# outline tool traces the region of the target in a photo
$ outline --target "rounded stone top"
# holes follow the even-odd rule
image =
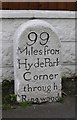
[[[56,41],[54,39],[54,42],[56,42],[61,46],[61,45],[58,34],[57,33],[53,26],[49,23],[43,20],[35,19],[34,20],[30,20],[20,25],[20,26],[15,33],[14,38],[15,42],[19,40],[17,39],[21,39],[19,38],[25,34],[28,34],[25,32],[33,31],[31,30],[36,31],[38,31],[39,32],[43,30],[44,29],[46,31],[50,32],[50,34],[53,34],[52,38],[54,36],[56,39]]]

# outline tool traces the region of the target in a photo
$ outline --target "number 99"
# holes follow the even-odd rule
[[[40,42],[40,45],[44,45],[47,44],[47,43],[49,39],[49,34],[46,32],[42,32],[40,35],[40,37],[43,42]],[[43,37],[43,35],[44,35],[44,36]]]
[[[47,44],[47,43],[49,39],[49,34],[46,32],[42,32],[40,35],[41,42],[40,40],[39,44],[40,42],[40,45],[44,45]],[[38,35],[34,32],[32,32],[28,34],[28,38],[30,41],[31,42],[26,44],[30,46],[33,45],[37,40]]]
[[[27,43],[27,45],[31,46],[32,45],[36,42],[37,38],[37,34],[34,32],[32,32],[28,34],[28,38],[31,42],[31,44]],[[34,38],[31,38],[32,37]]]

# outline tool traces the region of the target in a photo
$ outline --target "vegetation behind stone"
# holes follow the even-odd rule
[[[7,80],[3,80],[2,85],[2,106],[3,110],[7,110],[13,108],[13,109],[18,105],[23,106],[21,107],[30,106],[33,104],[29,102],[19,103],[16,101],[16,95],[14,93],[14,80],[9,81]],[[77,87],[77,82],[75,77],[71,78],[69,78],[63,77],[62,80],[62,98],[60,98],[58,102],[59,102],[63,103],[64,101],[64,96],[75,96],[77,91],[76,89]]]

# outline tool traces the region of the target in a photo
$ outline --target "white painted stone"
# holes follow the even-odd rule
[[[19,11],[13,10],[9,10],[5,11],[7,10],[3,11],[4,10],[0,11],[1,14],[2,12],[2,15],[0,15],[0,19],[1,18],[26,18],[24,17],[29,18],[33,17],[32,10],[26,11],[28,10],[24,11],[26,10],[22,11],[24,10],[17,10]],[[20,16],[21,16],[22,17],[20,17]]]
[[[54,20],[50,19],[47,19],[47,20],[56,30],[61,42],[68,41],[75,41],[75,31],[76,30],[75,23],[75,19],[52,19]],[[67,26],[68,26],[68,27],[67,28]]]
[[[0,19],[0,41],[2,41],[2,19]]]
[[[7,41],[8,43],[12,41],[13,43],[13,36],[17,28],[22,24],[23,24],[23,22],[29,21],[24,19],[23,20],[21,19],[16,20],[18,19],[9,19],[11,20],[7,19],[3,19],[2,22],[2,39],[3,41]]]
[[[14,67],[9,67],[11,66],[7,67],[0,68],[0,82],[2,82],[2,80],[6,80],[5,79],[10,81],[13,80],[14,80]],[[72,64],[67,65],[63,64],[65,65],[62,65],[62,77],[71,77],[75,75],[77,75],[77,71],[76,73],[77,69],[77,64],[75,67],[75,64],[71,65]]]
[[[48,18],[46,19],[51,18],[59,18],[57,19],[62,18],[75,18],[75,11],[45,11],[39,10],[41,11],[35,10],[0,10],[0,18],[42,18],[40,19],[44,18]]]
[[[10,69],[13,65],[13,36],[18,27],[25,22],[29,21],[28,20],[33,18],[34,15],[36,17],[34,18],[39,18],[43,20],[43,19],[49,23],[55,28],[58,35],[60,39],[62,47],[62,64],[64,69],[62,70],[63,74],[61,75],[69,74],[69,72],[64,68],[69,68],[73,75],[75,72],[73,68],[75,67],[75,43],[76,37],[75,33],[77,30],[75,26],[75,24],[76,20],[74,19],[76,16],[74,18],[75,12],[65,11],[37,11],[33,10],[32,12],[30,11],[25,11],[21,10],[9,11],[4,10],[3,12],[0,11],[1,16],[0,17],[2,17],[2,12],[3,14],[3,19],[0,19],[0,41],[4,41],[2,43],[2,59],[3,59],[2,64],[0,59],[0,67],[5,67],[4,71],[6,71],[7,67]],[[11,76],[13,75],[11,74],[10,76],[10,72],[8,72],[8,79]],[[6,80],[7,75],[6,72],[4,77]],[[49,19],[48,17],[49,14]],[[0,45],[1,47],[1,43]],[[1,56],[0,58],[1,60]],[[11,19],[8,19],[9,18]],[[54,19],[51,19],[52,18]],[[66,66],[67,64],[67,67]]]
[[[49,23],[55,28],[57,33],[60,38],[61,43],[63,41],[75,41],[75,20],[73,19],[45,19],[45,21],[47,21]],[[19,26],[25,22],[26,22],[30,19],[3,19],[2,26],[3,26],[2,33],[3,41],[9,41],[7,42],[13,41],[13,38],[12,38],[16,30]]]
[[[65,63],[71,65],[71,64],[75,64],[76,60],[75,59],[75,42],[64,42],[60,45],[62,45],[62,63],[64,64]]]
[[[75,12],[73,11],[45,11],[47,12],[42,11],[38,12],[40,11],[33,11],[33,14],[35,18],[59,18],[57,19],[62,18],[75,18]]]
[[[4,67],[10,67],[14,66],[13,63],[13,43],[11,42],[7,43],[9,42],[3,41],[2,44],[3,44],[2,47],[2,65],[0,61],[0,68],[1,66]]]
[[[77,76],[76,70],[76,66],[74,65],[66,65],[62,66],[62,76],[65,77],[69,77],[69,78]]]
[[[2,41],[0,41],[0,67],[2,67]]]
[[[58,36],[55,31],[53,27],[48,23],[44,21],[40,20],[31,20],[21,25],[17,30],[14,37],[14,67],[15,85],[15,92],[17,96],[17,100],[20,102],[21,101],[26,101],[41,102],[50,101],[48,102],[56,101],[61,95],[61,45]],[[52,96],[53,98],[55,100],[52,100]],[[45,100],[43,101],[42,99],[44,98]]]
[[[2,68],[0,68],[0,84],[2,81]]]
[[[2,74],[0,74],[1,75],[0,78],[3,80],[10,80],[8,81],[14,80],[14,68],[12,67],[3,67],[5,68],[0,68],[0,71],[2,71]]]
[[[62,64],[64,65],[68,64],[67,65],[75,64],[75,42],[61,42],[62,50]],[[14,66],[13,61],[13,42],[9,42],[8,44],[8,41],[3,41],[2,44],[3,44],[2,49],[2,63],[0,60],[0,68],[1,66],[4,67],[10,67]],[[1,47],[1,43],[0,45]],[[1,60],[1,56],[0,58]]]

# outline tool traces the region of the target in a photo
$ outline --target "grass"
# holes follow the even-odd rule
[[[33,104],[30,102],[21,102],[20,101],[19,106],[25,107],[30,106]]]
[[[16,104],[17,104],[16,100],[16,96],[14,94],[14,81],[12,81],[4,80],[2,83],[2,108],[6,110],[8,109],[12,109],[10,108],[15,105]]]
[[[57,101],[57,102],[64,103],[64,95],[63,97],[59,97]]]
[[[16,95],[14,93],[14,81],[13,80],[11,81],[4,80],[2,83],[2,109],[5,110],[15,109],[17,105],[18,107],[18,105],[24,107],[31,106],[32,105],[31,102],[22,102],[18,103],[16,99]]]
[[[13,80],[9,81],[7,80],[3,80],[2,85],[2,106],[3,110],[7,110],[14,109],[17,107],[15,106],[20,106],[25,107],[33,105],[32,104],[31,102],[22,102],[18,103],[16,100],[16,95],[14,93],[14,81]],[[63,96],[59,98],[57,102],[63,103],[64,101],[64,96],[67,95],[71,96],[75,96],[77,92],[76,87],[77,89],[77,80],[76,82],[77,78],[72,77],[74,78],[69,78],[63,77],[62,80],[62,86]],[[1,99],[1,94],[0,97]]]

